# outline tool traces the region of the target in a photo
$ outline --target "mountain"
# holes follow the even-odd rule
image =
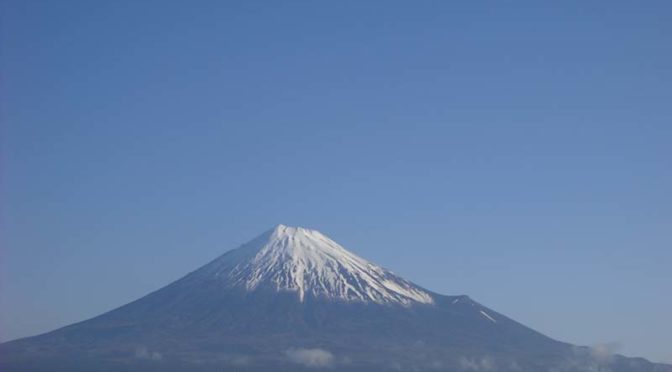
[[[553,340],[465,296],[444,296],[420,287],[352,253],[317,231],[280,225],[238,248],[230,251],[190,274],[138,300],[94,318],[41,335],[0,344],[0,372],[48,372],[243,371],[297,371],[323,369],[335,371],[553,371],[672,372],[672,366],[652,363],[640,358],[628,358],[585,347],[579,347]]]

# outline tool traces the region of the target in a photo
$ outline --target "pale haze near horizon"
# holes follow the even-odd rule
[[[464,294],[553,338],[581,345],[611,345],[625,355],[672,362],[671,236],[672,216],[671,36],[670,2],[565,2],[558,4],[484,2],[477,5],[421,2],[323,3],[171,2],[3,1],[1,7],[2,247],[0,254],[0,341],[37,334],[100,314],[155,290],[279,223],[315,228],[354,252],[440,294]]]

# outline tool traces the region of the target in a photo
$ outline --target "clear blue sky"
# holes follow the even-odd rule
[[[1,1],[2,213],[3,217],[0,283],[0,340],[36,334],[104,312],[163,286],[278,223],[316,228],[350,249],[430,289],[447,294],[465,294],[559,340],[586,345],[617,341],[625,354],[672,362],[672,8],[670,1],[457,2],[265,1]]]

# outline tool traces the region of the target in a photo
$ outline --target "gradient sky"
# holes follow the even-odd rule
[[[446,294],[464,294],[554,338],[578,344],[619,343],[622,354],[672,362],[672,3],[668,1],[459,2],[264,1],[35,1],[1,0],[2,228],[0,259],[0,340],[40,333],[105,312],[157,289],[279,223],[317,228],[353,251],[429,289]]]

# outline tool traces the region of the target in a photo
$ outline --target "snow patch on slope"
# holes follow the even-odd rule
[[[487,313],[485,311],[481,310],[480,313],[485,317],[494,323],[497,323],[497,321],[491,316]]]

